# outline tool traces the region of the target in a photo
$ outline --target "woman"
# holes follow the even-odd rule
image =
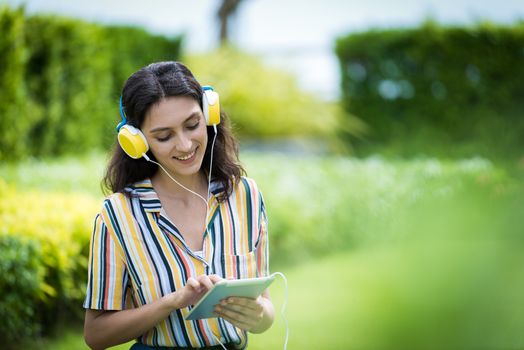
[[[267,290],[256,299],[228,298],[215,308],[217,318],[187,321],[183,318],[204,293],[223,278],[248,278],[268,275],[268,251],[267,220],[263,200],[254,180],[242,176],[244,171],[238,162],[238,149],[225,116],[217,114],[218,95],[213,95],[208,88],[202,88],[187,68],[179,62],[160,62],[144,67],[129,77],[122,91],[121,110],[123,121],[119,127],[119,145],[115,148],[103,182],[113,193],[105,200],[100,213],[96,216],[90,251],[88,284],[85,302],[85,341],[93,349],[102,349],[137,339],[132,349],[174,348],[241,349],[247,346],[247,332],[259,333],[268,329],[273,322],[274,310]],[[133,138],[130,145],[127,138]]]

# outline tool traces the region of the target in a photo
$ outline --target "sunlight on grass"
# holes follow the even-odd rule
[[[245,156],[247,168],[262,188],[270,216],[272,270],[285,272],[289,282],[289,299],[286,314],[290,328],[289,349],[477,349],[523,348],[524,336],[519,326],[524,324],[524,277],[521,272],[524,260],[521,248],[524,243],[522,217],[524,210],[523,185],[486,160],[474,159],[452,162],[431,159],[394,162],[376,158],[362,160],[331,157],[323,159],[250,154]],[[45,165],[32,162],[18,166],[1,165],[0,172],[6,186],[46,191],[86,192],[95,200],[100,194],[95,173],[101,169],[102,158],[94,156],[80,161],[65,160]],[[284,323],[280,313],[284,292],[283,280],[277,279],[270,289],[275,306],[276,320],[272,328],[264,334],[250,336],[249,349],[282,349],[285,338]],[[43,341],[39,349],[87,349],[82,337],[82,330],[63,331],[58,339]],[[111,349],[129,349],[129,343]],[[57,176],[44,181],[51,173]]]
[[[335,349],[480,348],[493,349],[524,344],[524,340],[516,325],[523,323],[524,304],[519,297],[524,285],[524,280],[518,269],[524,262],[522,255],[516,249],[493,242],[473,242],[460,244],[456,242],[424,241],[341,254],[308,262],[300,266],[282,269],[289,281],[289,299],[286,314],[290,327],[290,349]],[[283,281],[278,279],[270,289],[276,312],[276,322],[265,334],[250,335],[249,349],[282,349],[285,337],[284,324],[280,314],[284,292]],[[85,349],[80,332],[76,335],[70,334],[45,349]],[[111,349],[129,349],[131,343]]]
[[[30,159],[21,163],[12,164],[8,163],[0,165],[0,178],[10,184],[15,184],[18,189],[36,189],[44,191],[80,192],[89,193],[101,198],[100,181],[102,177],[105,165],[104,156],[100,154],[92,154],[79,157],[67,157],[41,160],[35,159]]]
[[[89,350],[89,347],[85,344],[81,327],[77,329],[73,328],[66,328],[62,330],[58,330],[56,336],[50,339],[47,339],[40,342],[31,344],[27,347],[28,349],[43,350]],[[130,342],[112,347],[106,350],[128,350],[134,342]]]

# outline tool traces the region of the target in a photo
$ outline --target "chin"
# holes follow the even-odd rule
[[[173,167],[174,173],[177,174],[184,176],[189,176],[198,174],[201,171],[202,167],[202,160],[196,160],[195,163],[188,166],[181,166],[177,164]]]

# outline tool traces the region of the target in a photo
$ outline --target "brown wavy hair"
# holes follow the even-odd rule
[[[164,62],[153,63],[139,70],[130,76],[125,83],[122,92],[122,102],[127,119],[127,123],[137,128],[141,127],[150,108],[164,98],[175,96],[188,96],[193,98],[202,106],[203,91],[201,86],[187,67],[180,62],[168,61]],[[227,199],[245,171],[239,162],[238,143],[233,135],[228,118],[225,114],[221,112],[221,121],[217,126],[217,133],[213,157],[213,167],[211,177],[213,181],[218,181],[223,188],[223,192],[218,196],[219,202]],[[112,154],[102,181],[102,186],[104,193],[113,192],[127,193],[124,188],[134,183],[152,177],[158,170],[158,166],[142,158],[132,159],[121,149],[115,137]],[[211,146],[214,135],[213,126],[207,126],[208,141],[202,165],[202,169],[207,177],[209,173]],[[155,159],[152,153],[148,151],[148,155],[151,159]]]

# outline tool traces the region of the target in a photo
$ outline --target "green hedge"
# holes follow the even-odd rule
[[[337,39],[336,46],[342,77],[342,94],[346,110],[354,114],[369,125],[368,136],[356,144],[361,153],[375,152],[379,150],[404,155],[414,155],[422,153],[436,155],[469,156],[478,154],[486,156],[522,156],[524,145],[524,99],[522,95],[524,88],[524,22],[506,26],[485,23],[470,27],[442,27],[430,21],[418,28],[409,29],[375,30],[352,34]]]
[[[355,125],[343,119],[343,111],[339,105],[327,103],[312,94],[301,91],[297,82],[288,72],[266,66],[259,57],[243,52],[236,48],[224,46],[212,52],[201,55],[190,55],[185,60],[199,80],[206,84],[212,85],[220,93],[223,110],[230,116],[241,138],[277,139],[293,137],[297,138],[323,140],[329,147],[336,148],[336,131],[343,127],[351,133],[356,131]]]
[[[1,254],[0,265],[0,290],[2,294],[0,301],[0,334],[4,348],[10,349],[22,339],[32,338],[38,335],[41,329],[41,322],[37,321],[38,317],[36,305],[42,294],[41,284],[43,280],[41,262],[41,253],[38,245],[35,241],[18,237],[15,233],[12,237],[0,235],[0,250]]]
[[[0,181],[0,288],[0,335],[3,340],[3,348],[18,344],[25,339],[50,334],[58,324],[71,321],[79,322],[83,317],[82,303],[84,298],[89,242],[94,217],[98,211],[101,201],[89,195],[78,193],[65,193],[58,191],[49,191],[19,190],[12,184],[8,185]]]
[[[27,101],[27,93],[24,82],[25,70],[28,52],[25,42],[24,33],[25,18],[22,10],[8,10],[0,8],[0,114],[0,159],[4,159],[9,156],[14,158],[27,153],[26,134],[36,118]],[[20,118],[23,114],[26,118]]]
[[[139,28],[104,26],[56,16],[27,16],[23,9],[11,9],[3,6],[0,10],[0,26],[2,33],[0,40],[0,86],[3,90],[0,99],[0,111],[2,115],[0,122],[0,159],[15,159],[26,156],[50,156],[108,147],[114,138],[109,132],[118,122],[118,96],[125,79],[133,72],[152,61],[163,60],[176,60],[180,55],[181,37],[170,38],[151,34]]]

